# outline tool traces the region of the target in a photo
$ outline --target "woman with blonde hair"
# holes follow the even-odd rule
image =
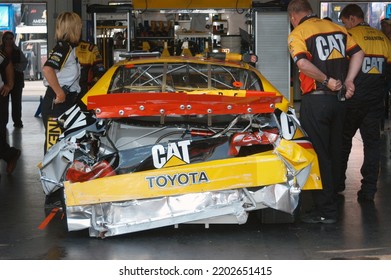
[[[43,82],[47,89],[42,102],[41,112],[43,121],[45,128],[45,137],[44,154],[56,142],[59,135],[48,135],[50,130],[48,121],[52,122],[75,104],[80,88],[79,82],[80,74],[80,65],[77,59],[75,51],[81,37],[82,21],[78,14],[71,12],[64,12],[59,14],[56,20],[56,25],[55,36],[56,44],[50,52],[47,60],[44,65],[42,70],[44,78]],[[54,194],[46,197],[45,208],[52,208],[55,204],[58,208],[60,201],[59,196]]]
[[[80,65],[77,60],[75,52],[75,48],[78,44],[81,35],[82,23],[81,19],[78,14],[71,12],[64,12],[59,14],[56,20],[56,28],[55,35],[56,45],[50,52],[47,60],[42,69],[44,77],[43,83],[47,88],[46,93],[42,102],[42,117],[46,130],[47,126],[47,122],[49,118],[57,118],[74,104],[80,89],[79,83],[80,71]],[[45,142],[44,153],[51,146]]]

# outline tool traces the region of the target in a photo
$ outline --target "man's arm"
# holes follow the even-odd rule
[[[56,75],[55,69],[49,66],[43,66],[42,70],[43,74],[49,85],[55,93],[56,95],[56,99],[55,97],[54,102],[55,104],[62,103],[65,101],[66,97],[64,92],[59,83],[58,79]]]
[[[5,69],[6,79],[7,83],[2,87],[0,91],[0,95],[5,96],[7,96],[14,86],[14,71],[13,66],[11,62],[9,62],[6,67]]]
[[[349,66],[349,68],[345,82],[346,90],[346,92],[345,96],[347,99],[351,98],[354,94],[355,89],[354,80],[361,68],[364,57],[364,52],[361,50],[351,56]]]
[[[22,50],[19,49],[20,55],[20,63],[19,61],[18,65],[19,63],[18,68],[17,70],[21,72],[23,72],[26,68],[28,64],[28,61]]]
[[[321,83],[327,78],[330,78],[328,83],[327,86],[330,90],[335,91],[339,90],[342,86],[342,82],[331,77],[329,77],[307,59],[303,58],[299,60],[298,60],[296,64],[301,72],[307,76],[312,78]]]

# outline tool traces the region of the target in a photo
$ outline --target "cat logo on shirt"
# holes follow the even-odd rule
[[[362,64],[362,71],[363,73],[372,74],[382,74],[383,72],[383,65],[385,65],[385,58],[383,57],[365,57]]]
[[[330,34],[332,35],[322,36],[318,36],[316,39],[316,46],[318,55],[320,60],[325,61],[331,59],[336,59],[345,57],[345,52],[344,35],[342,34]]]

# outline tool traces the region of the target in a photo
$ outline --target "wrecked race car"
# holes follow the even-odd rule
[[[261,75],[250,63],[255,61],[253,56],[229,54],[172,57],[154,56],[130,57],[114,65],[82,99],[87,108],[75,105],[55,121],[62,126],[62,134],[45,155],[39,169],[43,189],[46,195],[59,190],[64,190],[64,211],[69,232],[88,229],[91,237],[106,237],[185,223],[203,223],[207,225],[217,223],[245,224],[250,212],[270,208],[293,215],[299,203],[300,191],[322,189],[317,157],[288,100]]]

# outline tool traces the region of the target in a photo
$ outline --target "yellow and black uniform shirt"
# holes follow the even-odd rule
[[[70,92],[80,92],[79,80],[80,74],[80,65],[77,59],[75,52],[75,47],[74,45],[64,41],[58,41],[53,49],[49,53],[48,59],[43,66],[48,66],[56,70],[56,75],[59,83],[61,87],[66,86]],[[43,81],[45,86],[50,86],[45,77]]]
[[[288,48],[295,63],[301,59],[305,58],[310,61],[324,73],[328,76],[343,81],[346,77],[348,66],[348,58],[357,52],[361,50],[360,48],[344,27],[338,25],[327,20],[320,19],[312,14],[302,19],[298,26],[295,27],[288,37]],[[301,82],[301,89],[304,95],[314,90],[330,90],[312,78],[300,73],[299,78]]]
[[[355,105],[368,105],[368,103],[373,103],[382,102],[384,96],[384,92],[386,73],[387,68],[391,66],[391,42],[381,31],[371,27],[366,23],[364,22],[348,30],[349,33],[359,45],[365,54],[361,70],[358,74],[355,80],[355,85],[356,87],[354,96],[349,102]]]
[[[82,88],[82,92],[84,93],[105,73],[105,69],[103,63],[103,59],[99,50],[97,46],[89,42],[84,41],[80,41],[79,45],[76,48],[76,55],[81,66],[81,71],[80,84]]]

